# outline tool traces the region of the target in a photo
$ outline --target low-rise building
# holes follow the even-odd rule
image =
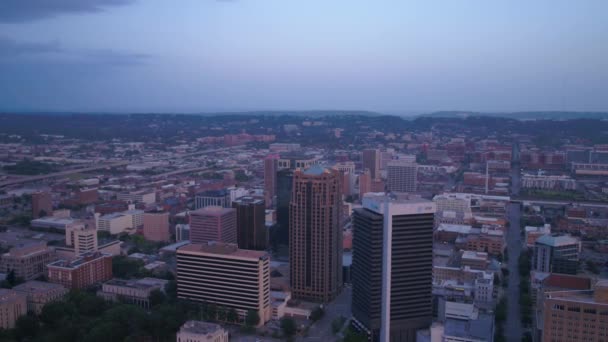
[[[101,290],[97,292],[97,295],[109,301],[120,301],[131,304],[137,305],[145,309],[150,308],[150,296],[153,291],[158,290],[163,292],[168,282],[167,280],[154,278],[142,278],[144,279],[133,280],[113,279],[103,283]]]
[[[131,233],[143,225],[143,218],[144,210],[136,210],[133,205],[129,205],[129,210],[121,212],[109,214],[102,216],[96,212],[95,216],[96,228],[100,231],[106,231],[113,235],[120,234],[124,232]]]
[[[25,295],[16,291],[7,289],[0,289],[0,329],[11,329],[15,327],[15,324],[19,317],[24,316],[27,312],[27,304]]]
[[[54,301],[63,299],[68,292],[68,291],[63,285],[48,282],[38,281],[29,281],[13,287],[13,290],[23,294],[26,296],[27,304],[27,310],[38,315],[42,312],[42,308],[48,303]]]
[[[45,274],[47,264],[55,260],[56,256],[55,251],[51,248],[47,246],[46,242],[38,242],[15,246],[10,249],[8,253],[4,253],[0,259],[0,272],[7,274],[14,270],[15,277],[27,280],[31,280]]]
[[[70,289],[82,289],[97,283],[106,281],[112,279],[112,255],[100,252],[88,252],[76,259],[70,260],[59,260],[48,265],[48,278],[50,282],[61,284]]]
[[[228,332],[226,331],[218,324],[192,320],[184,323],[177,334],[177,342],[229,342],[229,337]]]

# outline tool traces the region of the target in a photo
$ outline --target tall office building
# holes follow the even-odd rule
[[[238,247],[242,249],[255,250],[264,250],[268,248],[268,235],[265,223],[265,203],[263,199],[249,196],[245,196],[237,199],[232,203],[233,207],[236,211],[237,221],[237,235]]]
[[[417,198],[407,198],[399,199],[393,194],[389,195],[370,193],[363,198],[363,207],[353,211],[353,260],[351,268],[353,326],[369,335],[371,342],[404,342],[415,341],[417,330],[428,328],[432,321],[432,271],[433,225],[435,204],[429,201]]]
[[[276,200],[277,182],[277,176],[279,155],[268,155],[264,160],[264,192],[266,207],[270,208],[274,206]]]
[[[38,192],[32,194],[32,217],[35,219],[44,216],[52,216],[53,212],[52,198],[50,193],[46,192]]]
[[[170,240],[169,223],[169,213],[161,211],[151,211],[143,213],[143,230],[144,238],[151,241],[165,242]]]
[[[212,241],[231,243],[237,243],[236,210],[232,208],[224,208],[216,206],[210,206],[194,211],[190,213],[190,239],[192,243],[206,243]]]
[[[375,149],[367,149],[362,151],[361,159],[362,161],[362,169],[369,169],[371,174],[372,179],[380,179],[380,154],[379,150]]]
[[[342,208],[341,195],[341,172],[333,169],[325,169],[316,165],[305,170],[297,169],[294,174],[292,197],[290,204],[290,231],[289,238],[290,253],[291,285],[293,296],[302,299],[327,303],[337,296],[341,290],[342,282],[342,229],[340,222]]]
[[[291,200],[291,196],[293,184],[293,175],[294,171],[291,169],[284,169],[277,172],[277,185],[276,208],[277,230],[275,237],[279,244],[287,245],[289,242],[289,204]]]
[[[388,191],[395,192],[415,192],[417,188],[417,164],[405,161],[392,161],[387,164],[387,185]]]
[[[206,244],[190,244],[177,249],[177,294],[179,298],[215,304],[228,309],[235,309],[241,321],[245,318],[249,310],[257,311],[260,318],[259,324],[262,325],[269,321],[272,315],[272,310],[270,302],[270,263],[268,253],[257,251],[238,249],[236,244],[230,244],[210,242]]]
[[[579,254],[581,250],[581,243],[578,238],[566,235],[557,236],[545,235],[538,238],[535,243],[534,247],[533,268],[538,271],[545,272],[571,274],[577,274],[579,263]]]

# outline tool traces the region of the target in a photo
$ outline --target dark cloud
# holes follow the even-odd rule
[[[15,64],[23,63],[34,64],[57,64],[70,63],[87,65],[130,66],[136,66],[145,63],[151,56],[147,54],[128,52],[113,50],[72,50],[64,48],[58,41],[45,43],[31,42],[19,42],[7,37],[0,36],[0,62]]]
[[[132,4],[136,0],[0,0],[0,22],[16,23],[30,21],[52,17],[66,13],[93,13],[102,11],[108,7]]]

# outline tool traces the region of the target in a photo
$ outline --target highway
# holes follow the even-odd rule
[[[0,182],[0,188],[11,185],[33,182],[81,173],[88,172],[110,168],[129,165],[129,164],[138,163],[138,161],[123,161],[119,162],[116,162],[89,167],[61,171],[44,175],[32,176],[24,176],[14,175],[19,178]],[[167,160],[177,158],[186,158],[202,154],[226,151],[236,149],[243,148],[244,144],[236,146],[214,149],[190,153],[173,157],[159,158],[158,161],[163,160]],[[157,177],[193,171],[203,171],[205,168],[194,168],[190,169],[178,170],[153,176]]]

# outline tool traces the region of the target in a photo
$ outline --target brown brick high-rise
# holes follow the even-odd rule
[[[341,197],[341,173],[336,170],[323,168],[319,166],[313,166],[306,170],[297,169],[294,174],[292,195],[290,204],[289,245],[290,251],[291,287],[294,298],[326,303],[332,300],[340,293],[342,285],[342,229],[340,222],[342,208]]]

